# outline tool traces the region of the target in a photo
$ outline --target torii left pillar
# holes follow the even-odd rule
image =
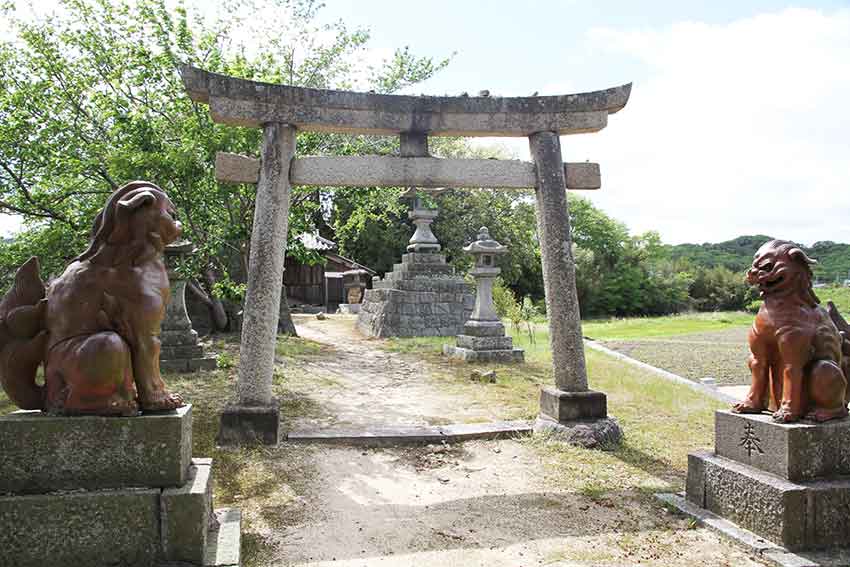
[[[241,342],[237,400],[227,405],[222,414],[218,442],[222,445],[256,443],[276,445],[279,435],[279,402],[272,395],[275,351],[286,249],[291,188],[290,181],[290,165],[295,152],[296,128],[282,123],[268,123],[263,126],[263,139],[250,251],[248,281],[245,301]]]

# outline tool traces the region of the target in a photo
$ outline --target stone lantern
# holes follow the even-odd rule
[[[524,350],[513,348],[511,337],[506,336],[504,327],[495,309],[492,292],[494,281],[501,271],[496,265],[496,256],[506,253],[507,248],[491,238],[487,227],[481,227],[476,241],[465,247],[464,251],[472,254],[475,259],[474,267],[470,274],[476,279],[476,298],[473,312],[469,320],[464,324],[463,333],[456,337],[456,346],[444,345],[444,354],[469,362],[483,362],[492,361],[505,362],[524,361]]]
[[[195,249],[190,241],[178,241],[165,247],[164,253],[170,284],[170,298],[161,327],[161,341],[160,368],[162,372],[194,372],[201,369],[211,370],[216,368],[216,357],[205,356],[203,348],[199,343],[197,333],[193,328],[187,312],[185,300],[186,280],[175,270],[180,259],[193,254]]]

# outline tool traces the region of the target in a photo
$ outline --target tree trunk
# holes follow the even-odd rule
[[[187,288],[209,309],[211,322],[213,331],[222,331],[227,329],[228,321],[228,316],[221,301],[207,293],[197,282],[191,280],[187,282]]]
[[[280,308],[280,313],[278,325],[278,334],[282,334],[288,336],[298,336],[296,329],[292,320],[291,314],[286,296],[286,287],[283,286]]]

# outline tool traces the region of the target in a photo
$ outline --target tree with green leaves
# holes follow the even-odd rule
[[[229,316],[221,299],[240,300],[248,262],[255,187],[223,185],[214,179],[213,162],[217,151],[258,154],[261,131],[213,124],[206,108],[191,101],[184,91],[178,67],[187,62],[211,71],[262,81],[318,88],[351,88],[357,80],[376,92],[389,93],[428,78],[448,63],[414,55],[405,47],[374,68],[357,60],[370,37],[366,29],[349,30],[343,22],[316,24],[320,4],[313,0],[283,0],[273,3],[279,14],[251,31],[256,43],[235,42],[230,33],[246,22],[237,15],[251,8],[250,0],[228,2],[225,17],[209,23],[179,3],[173,8],[163,0],[60,0],[61,14],[30,21],[15,19],[13,5],[2,8],[17,37],[0,44],[0,212],[23,216],[25,230],[0,248],[1,275],[7,284],[13,270],[31,255],[39,255],[46,276],[56,273],[86,245],[94,217],[110,192],[128,180],[145,179],[161,185],[178,207],[186,236],[199,250],[182,268],[192,278],[190,287],[210,308],[216,327],[225,328]],[[298,151],[303,154],[362,153],[376,144],[387,150],[396,141],[307,133],[298,136]],[[295,188],[291,210],[290,236],[314,229],[322,207],[321,188]],[[291,237],[286,252],[308,262],[320,260]]]

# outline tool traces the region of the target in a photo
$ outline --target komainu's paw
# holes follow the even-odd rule
[[[176,393],[170,393],[165,391],[155,393],[150,399],[140,399],[141,408],[145,411],[161,411],[172,410],[184,406],[185,403],[180,395]]]
[[[109,406],[100,413],[102,415],[113,415],[125,417],[131,417],[139,415],[139,407],[135,400],[129,400],[127,401],[116,401],[110,402]]]
[[[767,408],[762,404],[756,404],[748,400],[743,401],[733,405],[732,410],[733,414],[734,413],[757,414],[762,412]]]
[[[816,409],[810,412],[806,415],[806,419],[818,422],[822,422],[834,419],[839,419],[848,416],[848,412],[847,407],[843,406],[839,408],[827,410],[825,409]]]
[[[773,413],[772,418],[773,421],[779,423],[789,423],[799,421],[801,415],[793,413],[788,409],[783,407]]]

